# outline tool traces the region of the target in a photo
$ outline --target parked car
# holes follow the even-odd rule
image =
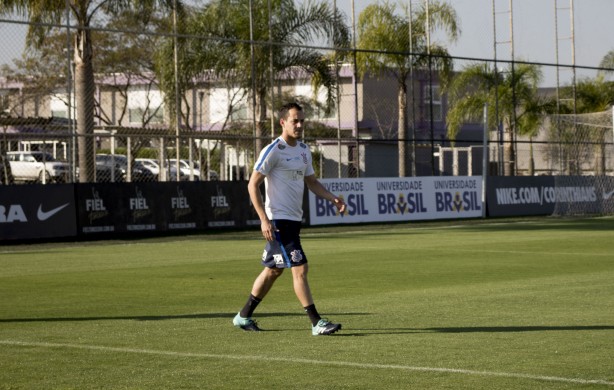
[[[193,181],[199,181],[201,176],[200,173],[199,164],[194,161],[193,164],[193,168],[190,168],[189,160],[181,159],[179,162],[179,170],[181,173],[181,180],[190,180],[190,176],[193,175]],[[177,163],[176,159],[170,158],[167,160],[171,170],[177,169]]]
[[[132,181],[150,182],[157,181],[157,176],[156,176],[140,162],[134,161],[132,164]]]
[[[141,163],[145,169],[149,170],[154,176],[159,177],[160,169],[160,167],[158,163],[155,159],[145,158],[136,158],[135,161]]]
[[[219,180],[219,176],[217,172],[218,171],[213,170],[209,170],[209,180],[213,181],[218,180]],[[206,179],[206,172],[203,172],[204,179]]]
[[[128,178],[128,163],[126,155],[98,154],[97,153],[96,158],[97,174],[99,171],[101,175],[98,181],[126,181]],[[130,179],[134,182],[151,182],[156,181],[156,176],[149,170],[145,168],[141,162],[135,161],[132,164]]]
[[[143,165],[145,169],[147,169],[154,174],[156,180],[161,180],[160,170],[160,166],[158,160],[154,159],[146,158],[138,158],[134,160]],[[176,181],[177,173],[177,169],[173,166],[169,168],[167,165],[166,170],[166,175],[165,177],[167,181]],[[184,172],[180,172],[180,180],[185,180],[183,173]]]
[[[96,155],[95,163],[96,165],[96,182],[125,182],[125,170],[121,166],[120,162],[115,162],[110,158],[106,157],[109,155]]]
[[[189,160],[185,159],[181,159],[179,165],[181,173],[182,180],[190,180],[191,173],[194,177],[193,181],[206,180],[206,172],[201,171],[201,166],[197,161],[193,161],[193,168],[190,167]],[[217,172],[213,170],[209,171],[210,180],[218,180],[219,177]],[[171,169],[175,169],[177,164],[175,159],[168,159]]]
[[[193,161],[195,180],[207,180],[207,175],[206,171],[202,170],[199,162]],[[185,159],[180,160],[181,168],[182,172],[189,178],[190,169],[189,160]],[[219,178],[218,173],[214,170],[209,170],[209,180],[218,180]]]
[[[4,155],[0,154],[0,184],[5,184],[3,185],[9,184],[13,181],[12,177],[10,164],[8,160]]]
[[[52,155],[46,152],[36,151],[14,151],[12,152],[7,152],[7,156],[10,166],[12,175],[15,181],[47,183],[56,182],[66,182],[68,178],[70,170],[69,164],[65,162],[56,160]]]

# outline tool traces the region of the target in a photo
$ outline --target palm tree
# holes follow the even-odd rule
[[[600,68],[607,68],[607,70],[603,70],[598,73],[603,74],[610,74],[614,73],[614,50],[610,50],[602,59],[599,65]]]
[[[449,4],[435,1],[429,3],[428,10],[423,2],[416,12],[405,16],[399,15],[394,4],[386,2],[369,5],[359,15],[357,30],[357,68],[361,76],[370,73],[384,77],[392,77],[397,81],[398,121],[399,177],[406,177],[406,155],[408,92],[414,85],[408,85],[411,72],[415,69],[439,70],[445,77],[452,68],[452,62],[445,47],[430,42],[428,38],[431,31],[426,31],[427,24],[431,30],[442,29],[453,42],[458,36],[460,30],[457,13]],[[410,48],[414,53],[409,53]]]
[[[218,80],[231,80],[235,87],[250,91],[257,122],[255,130],[256,143],[254,152],[258,153],[262,146],[262,138],[267,116],[267,97],[271,87],[271,79],[277,79],[283,74],[310,76],[315,88],[324,87],[328,92],[329,107],[332,108],[335,88],[335,72],[330,61],[317,49],[309,47],[310,43],[323,40],[332,41],[338,47],[344,46],[349,40],[349,30],[343,21],[342,14],[323,2],[308,1],[299,7],[294,0],[213,0],[186,23],[185,30],[189,36],[198,37],[182,43],[180,66],[183,84],[186,89],[191,81],[211,71]],[[162,65],[160,70],[164,88],[170,90],[174,87],[170,83],[175,71]],[[272,109],[276,102],[270,102]]]
[[[576,86],[576,100],[577,98],[576,110],[578,114],[587,113],[602,112],[611,108],[614,103],[614,82],[607,81],[603,75],[598,75],[594,79],[586,78],[579,81]]]
[[[488,128],[498,128],[501,124],[504,135],[504,175],[511,176],[514,172],[514,146],[512,140],[516,134],[529,136],[531,140],[538,132],[541,122],[541,115],[550,111],[552,107],[550,100],[539,97],[538,93],[538,86],[542,76],[540,68],[533,64],[515,64],[505,71],[498,71],[485,64],[475,64],[469,66],[454,77],[449,87],[450,109],[447,114],[448,136],[451,140],[455,140],[463,123],[479,121],[483,113],[484,104],[488,104],[492,112],[496,106],[499,115],[488,115]]]
[[[93,61],[93,48],[92,33],[93,21],[96,16],[129,8],[136,8],[144,15],[148,15],[158,7],[170,8],[174,4],[179,8],[182,4],[176,0],[143,0],[137,1],[103,0],[96,1],[86,0],[79,0],[71,1],[68,10],[64,1],[28,0],[1,0],[0,5],[0,14],[16,13],[28,17],[31,22],[27,37],[27,44],[32,47],[39,48],[45,44],[45,38],[54,26],[61,27],[64,22],[74,26],[72,47],[73,51],[76,115],[76,119],[79,178],[79,182],[91,182],[94,177],[94,146],[93,133],[94,127],[95,87]],[[68,12],[71,20],[66,20]]]
[[[608,120],[608,126],[586,126],[581,119],[575,121],[566,135],[576,142],[569,142],[568,148],[576,148],[567,152],[576,155],[584,153],[585,156],[592,156],[596,159],[594,168],[597,175],[604,175],[606,171],[605,160],[605,138],[610,129],[611,122]],[[614,104],[614,82],[605,80],[605,73],[599,72],[595,78],[585,78],[580,80],[575,86],[576,108],[576,115],[602,113],[611,109]],[[571,87],[565,87],[562,92],[564,97],[572,96],[572,91]],[[600,66],[603,67],[609,67],[604,65],[606,59],[605,57]],[[594,149],[586,145],[587,141],[589,145],[594,145]]]

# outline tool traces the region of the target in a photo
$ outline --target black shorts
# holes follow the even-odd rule
[[[275,235],[275,239],[267,242],[262,258],[262,264],[268,268],[289,268],[307,263],[307,259],[301,245],[300,238],[301,222],[288,220],[273,220],[273,224],[276,230]]]

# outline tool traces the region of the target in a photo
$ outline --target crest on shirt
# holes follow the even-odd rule
[[[287,147],[286,146],[282,144],[279,144],[278,147],[278,149],[283,150]]]
[[[304,164],[307,164],[307,157],[306,153],[301,153],[301,155],[303,159]]]

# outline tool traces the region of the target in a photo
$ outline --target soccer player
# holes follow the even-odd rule
[[[341,329],[341,324],[332,323],[321,317],[316,309],[307,279],[308,269],[307,258],[300,243],[300,232],[303,213],[302,203],[305,184],[315,195],[333,202],[342,215],[346,206],[343,200],[331,193],[316,179],[309,147],[300,141],[303,132],[304,114],[301,106],[296,103],[288,103],[279,110],[279,121],[283,133],[261,151],[248,184],[250,198],[261,221],[261,232],[267,243],[262,258],[263,270],[255,280],[247,303],[233,319],[233,324],[246,331],[261,331],[251,316],[286,267],[291,269],[295,294],[311,320],[313,335],[330,335]],[[259,187],[265,181],[266,203],[263,203]]]

